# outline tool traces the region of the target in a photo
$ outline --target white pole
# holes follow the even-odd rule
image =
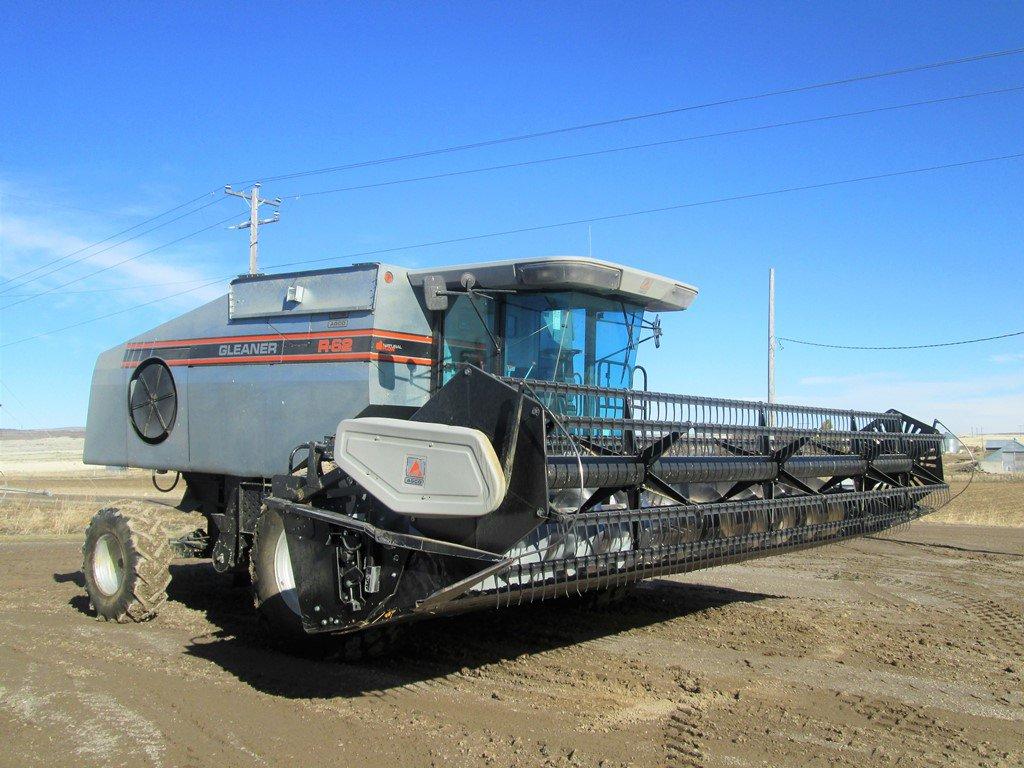
[[[259,206],[266,204],[278,208],[282,202],[280,197],[273,200],[264,200],[259,197],[260,183],[255,183],[249,194],[232,190],[230,185],[225,186],[225,193],[245,200],[249,203],[250,211],[250,219],[230,228],[235,229],[250,228],[249,274],[258,274],[258,229],[260,225],[276,223],[279,219],[279,212],[275,210],[273,218],[259,219]]]
[[[258,250],[258,235],[260,198],[259,197],[260,183],[255,183],[251,192],[250,203],[250,243],[249,274],[257,274]]]
[[[776,344],[775,335],[775,269],[770,267],[769,274],[768,332],[768,403],[772,405],[775,401],[775,348]]]

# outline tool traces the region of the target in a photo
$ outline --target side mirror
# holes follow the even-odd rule
[[[441,275],[427,275],[423,281],[423,289],[426,308],[430,311],[444,311],[448,309],[449,303],[449,298],[446,292],[447,288],[446,282]]]

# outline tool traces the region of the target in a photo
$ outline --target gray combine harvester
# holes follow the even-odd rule
[[[635,352],[648,339],[660,346],[661,321],[650,313],[687,309],[698,291],[674,280],[587,258],[563,257],[411,270],[380,264],[290,274],[242,276],[232,282],[229,294],[103,353],[96,366],[89,405],[85,462],[181,472],[187,486],[182,507],[203,514],[206,527],[170,543],[150,511],[133,503],[99,511],[86,533],[84,572],[91,601],[100,617],[120,621],[149,619],[166,598],[171,553],[211,558],[218,572],[250,573],[258,614],[275,636],[289,640],[341,632],[337,647],[350,655],[379,649],[396,623],[422,617],[619,587],[638,580],[829,543],[906,523],[930,511],[949,490],[943,481],[940,432],[895,410],[879,413],[776,405],[651,392]]]

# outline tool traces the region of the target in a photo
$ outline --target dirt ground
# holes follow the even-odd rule
[[[438,766],[1023,766],[1024,530],[920,523],[885,540],[869,539],[640,585],[625,601],[595,612],[567,600],[413,624],[392,656],[371,663],[349,664],[295,658],[267,647],[255,631],[248,591],[215,574],[205,561],[175,564],[170,604],[155,622],[121,627],[90,618],[81,583],[79,542],[63,539],[0,541],[0,762],[4,766],[156,765],[292,765],[330,760],[339,765]]]
[[[103,499],[155,493],[145,473],[62,475],[46,467],[8,474],[8,484],[55,495],[7,494],[0,503],[0,600],[0,766],[237,766],[330,763],[342,766],[690,766],[1024,766],[1024,483],[975,481],[970,490],[934,519],[879,537],[644,583],[617,604],[596,610],[565,600],[412,624],[392,654],[374,662],[349,664],[292,657],[266,645],[256,630],[248,589],[217,575],[206,561],[176,561],[168,606],[157,620],[143,625],[111,625],[92,619],[82,587],[79,527]],[[1000,526],[963,524],[962,518],[998,522]]]

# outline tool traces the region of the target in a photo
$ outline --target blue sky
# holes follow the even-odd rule
[[[1024,45],[1024,7],[1017,3],[446,3],[243,5],[74,5],[0,2],[0,277],[13,277],[223,184],[734,97]],[[656,389],[763,399],[767,267],[776,266],[778,335],[844,344],[913,344],[1024,330],[1024,159],[608,221],[592,226],[593,255],[670,275],[702,289],[691,311],[666,317],[662,350],[641,350]],[[334,257],[369,250],[1024,152],[1024,91],[516,169],[285,201],[281,222],[262,231],[263,263]],[[264,194],[281,196],[670,139],[1024,85],[1024,56],[1019,55],[358,170],[266,183]],[[1024,337],[985,344],[915,352],[834,352],[784,344],[777,357],[779,400],[849,407],[899,408],[923,419],[940,418],[956,430],[1011,431],[1024,424]],[[0,427],[83,425],[92,366],[97,353],[218,294],[207,288],[0,351]],[[246,268],[247,234],[218,228],[0,312],[1,344],[140,304]],[[582,225],[394,253],[388,261],[415,266],[550,254],[587,253],[587,226]],[[241,201],[232,198],[32,283],[3,283],[2,307],[241,213]]]

